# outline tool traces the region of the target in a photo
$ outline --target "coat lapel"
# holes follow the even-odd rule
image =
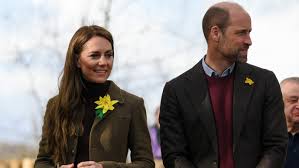
[[[235,151],[235,147],[238,143],[239,138],[242,127],[245,121],[246,116],[248,111],[247,109],[249,109],[247,107],[251,99],[252,92],[254,87],[255,83],[248,82],[248,80],[254,82],[255,82],[255,78],[254,77],[251,73],[251,69],[245,64],[237,63],[235,69],[234,91],[233,96],[233,147],[233,151]],[[246,80],[247,77],[247,82]]]
[[[116,100],[120,101],[113,106],[115,107],[113,111],[108,110],[101,119],[98,117],[96,117],[92,126],[92,129],[90,130],[93,130],[93,127],[98,124],[101,120],[103,120],[111,114],[109,113],[114,113],[118,111],[119,109],[118,107],[122,104],[123,104],[125,100],[124,101],[124,96],[120,88],[112,81],[109,82],[111,82],[108,90],[107,94],[109,94],[111,98],[111,100]]]
[[[200,117],[200,119],[204,126],[207,131],[208,135],[212,142],[212,146],[217,153],[218,148],[217,147],[216,128],[215,123],[213,111],[212,111],[210,99],[209,92],[206,79],[205,80],[205,75],[200,60],[200,62],[193,67],[189,72],[187,75],[186,80],[187,80],[185,89],[187,94],[190,98],[193,106],[195,110],[194,110]]]

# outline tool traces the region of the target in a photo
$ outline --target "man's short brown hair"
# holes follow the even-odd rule
[[[206,41],[208,41],[208,37],[211,27],[216,26],[218,26],[223,33],[228,25],[229,19],[229,14],[228,10],[223,8],[217,7],[214,6],[214,7],[209,8],[207,12],[205,14],[203,18],[202,25],[203,32],[205,37]]]

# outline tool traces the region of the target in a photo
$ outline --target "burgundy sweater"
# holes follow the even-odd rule
[[[234,168],[233,156],[233,152],[232,131],[232,113],[233,91],[233,80],[234,76],[232,74],[225,77],[218,78],[212,77],[207,76],[210,98],[215,119],[216,124],[217,136],[218,146],[219,168]]]

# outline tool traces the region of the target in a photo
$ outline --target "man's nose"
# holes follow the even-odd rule
[[[247,35],[246,40],[245,38],[245,43],[250,46],[252,45],[252,43],[250,35]]]
[[[294,104],[296,109],[299,110],[299,100],[298,98],[295,104]]]

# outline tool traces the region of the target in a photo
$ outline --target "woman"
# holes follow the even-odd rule
[[[83,26],[75,33],[70,42],[67,53],[64,69],[60,83],[59,91],[58,95],[49,100],[44,119],[42,138],[39,145],[39,151],[35,164],[35,168],[59,167],[62,168],[77,168],[93,167],[97,168],[122,167],[138,167],[153,168],[154,166],[149,134],[147,129],[146,116],[143,99],[129,93],[121,89],[112,81],[107,80],[111,72],[114,58],[114,48],[112,35],[108,31],[101,27],[93,25],[94,26]],[[125,163],[128,150],[131,149],[131,157],[132,163]]]

